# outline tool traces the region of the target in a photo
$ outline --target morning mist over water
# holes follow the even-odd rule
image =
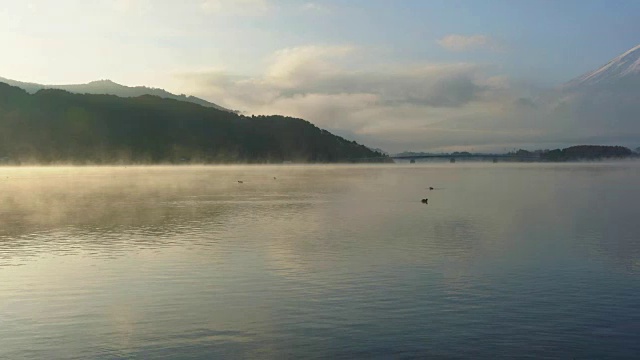
[[[636,359],[640,353],[640,54],[640,2],[632,0],[485,1],[357,0],[99,0],[0,0],[0,305],[0,359],[581,359]]]
[[[640,320],[635,312],[640,253],[635,205],[627,200],[639,197],[640,168],[636,162],[567,164],[503,164],[477,163],[355,166],[89,167],[0,168],[0,210],[1,356],[5,358],[34,357],[133,358],[166,357],[191,358],[372,357],[521,357],[523,353],[533,357],[632,357],[638,350],[637,334]],[[429,205],[420,203],[418,194],[429,196]]]

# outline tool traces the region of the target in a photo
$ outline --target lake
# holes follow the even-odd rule
[[[640,164],[632,162],[565,164],[456,163],[332,166],[23,167],[0,167],[0,359],[41,359],[378,358],[430,358],[473,359],[551,358],[570,359],[637,358],[640,346]]]

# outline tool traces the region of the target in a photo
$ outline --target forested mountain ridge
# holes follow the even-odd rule
[[[329,133],[302,119],[279,116],[266,116],[250,117],[186,102],[146,95],[138,97],[125,98],[109,95],[74,94],[61,90],[46,89],[30,94],[22,89],[0,82],[0,158],[6,163],[53,163],[58,162],[107,164],[117,163],[280,163],[284,161],[301,162],[351,162],[369,158],[385,158],[384,154],[373,151],[364,146]]]
[[[45,85],[34,83],[23,82],[0,77],[0,82],[21,88],[32,94],[45,89],[56,89],[65,90],[72,93],[83,94],[96,94],[115,95],[121,97],[136,97],[146,95],[152,95],[164,98],[190,102],[207,107],[212,107],[221,110],[234,112],[225,108],[213,103],[194,96],[178,95],[169,92],[163,89],[143,86],[127,86],[119,84],[109,80],[100,80],[94,81],[84,84],[58,85]]]

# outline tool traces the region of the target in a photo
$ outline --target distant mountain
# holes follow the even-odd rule
[[[544,161],[561,161],[584,160],[592,160],[616,158],[620,159],[632,157],[633,153],[629,148],[618,146],[604,146],[582,145],[580,146],[574,146],[563,149],[557,149],[540,153],[540,159]]]
[[[152,88],[141,86],[131,87],[118,84],[110,80],[101,80],[95,81],[85,84],[61,85],[45,85],[33,83],[27,83],[0,77],[0,82],[21,88],[32,94],[43,89],[59,89],[80,94],[99,94],[114,95],[122,97],[136,97],[146,95],[151,95],[174,100],[185,101],[208,107],[210,107],[225,111],[233,111],[194,96],[176,95],[159,88]]]
[[[613,59],[603,66],[576,78],[564,84],[553,91],[545,95],[544,107],[549,109],[549,113],[540,116],[550,122],[546,125],[564,135],[568,139],[574,139],[583,143],[622,144],[635,147],[640,141],[640,44]]]
[[[126,98],[109,95],[75,94],[59,89],[44,89],[31,94],[19,88],[0,82],[0,158],[3,163],[45,163],[60,162],[83,163],[234,163],[328,162],[384,161],[387,157],[353,141],[346,140],[301,119],[278,116],[251,117],[185,102],[148,95]]]
[[[589,87],[596,87],[616,85],[620,85],[620,83],[631,84],[640,87],[640,44],[613,59],[599,69],[590,72],[570,81],[563,86],[564,90],[580,90]]]

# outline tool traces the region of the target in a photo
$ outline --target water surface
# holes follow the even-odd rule
[[[567,359],[636,358],[640,350],[640,165],[631,163],[556,164],[454,164],[362,166],[109,167],[0,168],[0,359],[213,358],[562,358]],[[428,206],[419,200],[428,196]]]

